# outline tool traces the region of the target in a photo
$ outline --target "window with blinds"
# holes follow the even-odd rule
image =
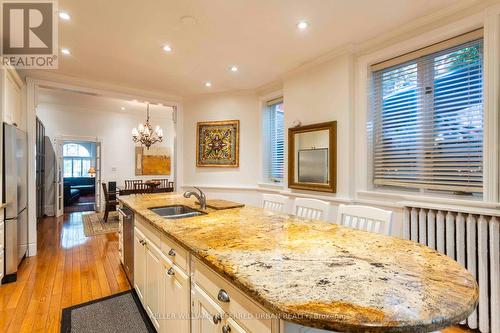
[[[372,122],[370,127],[373,132],[373,181],[376,186],[391,186],[466,193],[483,193],[483,48],[482,31],[476,31],[413,53],[372,66],[371,107]]]
[[[264,155],[264,177],[266,182],[276,183],[280,183],[283,181],[284,155],[284,107],[282,98],[267,102],[263,117]]]

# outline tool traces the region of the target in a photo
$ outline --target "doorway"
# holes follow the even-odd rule
[[[60,216],[66,213],[92,211],[99,211],[101,194],[100,186],[101,180],[101,142],[96,139],[82,139],[62,137],[54,138],[55,161],[54,166],[56,171],[54,182],[55,186],[54,196],[55,216]]]
[[[28,112],[28,139],[31,144],[35,144],[34,121],[38,115],[45,125],[47,143],[51,148],[46,151],[45,190],[46,194],[45,214],[49,216],[62,216],[64,212],[64,164],[63,147],[66,142],[96,142],[96,165],[94,210],[100,211],[103,207],[102,183],[114,183],[118,186],[123,186],[126,180],[138,178],[150,179],[150,176],[139,176],[135,173],[136,151],[131,136],[131,129],[144,122],[147,104],[151,105],[151,115],[153,126],[159,125],[164,131],[163,146],[167,146],[171,157],[171,171],[170,180],[176,185],[176,134],[177,104],[152,97],[147,98],[140,95],[132,95],[56,82],[27,78]],[[34,200],[31,200],[29,208],[30,230],[32,237],[37,226],[31,222],[36,218]],[[34,170],[29,171],[30,196],[36,198]],[[101,145],[105,142],[106,160],[101,163],[100,158]],[[32,241],[31,254],[36,254],[36,237]],[[84,195],[80,203],[86,204],[92,200]],[[27,154],[32,166],[35,156]]]
[[[92,211],[96,210],[96,193],[98,190],[98,182],[96,185],[96,177],[97,169],[96,165],[97,143],[89,141],[63,141],[62,152],[63,193],[64,213],[77,212]]]

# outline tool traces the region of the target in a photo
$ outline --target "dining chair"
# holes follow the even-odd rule
[[[338,210],[336,223],[348,227],[386,235],[390,235],[392,220],[392,211],[389,211],[373,207],[357,205],[339,205]]]
[[[151,192],[151,191],[150,187],[146,185],[146,184],[141,181],[140,183],[135,183],[134,186],[134,193],[137,194],[142,194],[146,193]]]
[[[117,200],[116,199],[116,194],[118,193],[114,192],[108,191],[106,183],[102,183],[103,192],[105,201],[105,209],[104,216],[103,218],[105,222],[107,222],[110,210],[111,211],[115,211],[118,204],[119,204]]]
[[[297,216],[306,218],[322,220],[327,220],[330,210],[330,204],[327,202],[321,200],[305,198],[296,198],[294,202],[293,214]]]
[[[125,180],[125,189],[135,189],[135,184],[140,184],[144,182],[141,180]]]
[[[154,181],[158,181],[160,182],[160,186],[159,184],[158,188],[167,188],[171,187],[169,185],[169,180],[165,178],[166,179],[151,179]]]
[[[288,198],[288,197],[282,195],[272,194],[263,194],[262,197],[262,208],[273,211],[285,213],[287,208]]]

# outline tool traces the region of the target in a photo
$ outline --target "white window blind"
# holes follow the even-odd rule
[[[403,56],[404,63],[395,64],[397,59],[390,59],[390,68],[379,64],[372,67],[371,106],[371,121],[373,157],[373,181],[376,186],[391,186],[460,192],[483,193],[483,42],[481,38],[464,42],[461,35],[460,44],[449,47],[436,51],[434,46],[431,54],[420,55],[426,51],[419,50],[420,56],[408,61],[408,55]]]
[[[284,153],[284,107],[282,99],[277,99],[267,103],[267,107],[264,111],[263,121],[264,151],[264,173],[265,181],[269,182],[280,183],[283,181]]]

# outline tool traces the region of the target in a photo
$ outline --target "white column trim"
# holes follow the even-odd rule
[[[28,78],[26,80],[27,85],[26,106],[26,118],[28,150],[28,232],[28,256],[35,256],[37,253],[37,227],[36,204],[36,87],[35,83],[32,79]]]

